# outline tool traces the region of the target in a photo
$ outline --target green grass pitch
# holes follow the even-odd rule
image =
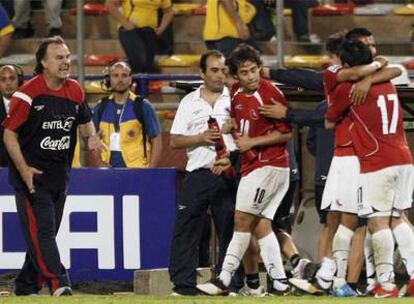
[[[388,299],[360,298],[346,298],[318,297],[266,297],[262,298],[244,297],[216,297],[214,298],[205,296],[191,297],[165,297],[143,296],[125,295],[103,296],[76,295],[72,297],[55,298],[48,296],[26,297],[0,297],[0,304],[16,304],[14,303],[24,304],[28,303],[33,304],[70,304],[68,303],[82,304],[154,304],[152,303],[161,304],[229,304],[235,303],[240,304],[256,304],[254,303],[273,304],[325,304],[331,303],[342,304],[382,304],[395,303],[402,304],[414,303],[414,299],[410,298]]]

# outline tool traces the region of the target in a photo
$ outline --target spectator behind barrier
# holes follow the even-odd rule
[[[208,49],[215,49],[221,51],[227,58],[232,50],[237,47],[240,43],[245,42],[253,46],[256,45],[251,35],[248,25],[252,20],[256,13],[256,9],[249,1],[243,0],[237,0],[237,3],[231,0],[224,0],[220,1],[216,0],[207,0],[207,7],[205,23],[204,27],[203,38]]]
[[[22,69],[18,66],[12,65],[4,65],[0,67],[0,121],[2,122],[7,116],[8,111],[10,106],[10,99],[13,94],[23,82],[23,73]],[[8,158],[5,146],[4,147],[3,139],[0,142],[0,167],[7,167],[8,163]],[[4,131],[3,127],[0,127],[0,138],[2,139]]]
[[[5,54],[9,46],[11,41],[12,33],[14,32],[14,28],[5,10],[1,4],[0,5],[0,58]]]
[[[125,1],[119,0],[106,0],[105,4],[109,12],[114,19],[119,22],[120,26],[118,30],[119,39],[134,73],[151,72],[153,69],[154,59],[157,49],[157,38],[162,35],[173,19],[173,13],[171,0],[154,1],[149,3],[144,4],[138,0]],[[160,23],[158,23],[158,9],[162,9],[163,16]],[[122,4],[122,12],[118,10]]]
[[[31,13],[31,1],[27,0],[14,0],[14,8],[15,14],[14,19],[14,23],[16,30],[12,37],[15,39],[19,39],[32,37],[34,34],[34,30],[30,21]],[[62,26],[62,21],[60,16],[62,4],[62,0],[43,0],[43,4],[45,11],[45,17],[48,30],[47,37],[57,36],[62,34],[61,28]]]
[[[110,151],[105,151],[100,155],[103,162],[113,167],[156,167],[159,162],[162,148],[160,125],[158,118],[153,107],[148,100],[142,99],[133,93],[130,89],[132,83],[131,68],[125,61],[119,61],[107,68],[107,74],[105,77],[105,85],[113,93],[108,97],[103,98],[98,105],[94,108],[93,119],[97,130],[99,130],[104,143],[108,146]]]

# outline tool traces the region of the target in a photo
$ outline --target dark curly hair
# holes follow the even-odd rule
[[[262,61],[260,57],[260,52],[251,46],[245,43],[242,43],[233,50],[226,61],[227,64],[229,68],[229,70],[232,75],[236,75],[238,70],[238,69],[243,62],[250,61],[255,63],[259,66],[263,65],[262,64]]]

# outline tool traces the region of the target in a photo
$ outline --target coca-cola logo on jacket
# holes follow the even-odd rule
[[[41,149],[48,150],[52,150],[56,151],[61,150],[68,150],[70,147],[70,136],[63,136],[62,138],[58,139],[53,139],[49,136],[43,138],[40,144]]]

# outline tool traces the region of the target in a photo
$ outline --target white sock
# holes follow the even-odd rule
[[[274,233],[273,232],[258,240],[258,243],[260,248],[260,252],[263,262],[268,273],[270,277],[273,281],[280,279],[286,279],[286,275],[285,273],[281,256],[280,246]],[[273,287],[279,290],[283,290],[286,288],[280,288],[280,286],[278,285]]]
[[[234,273],[238,268],[245,252],[247,250],[250,240],[251,236],[251,232],[238,232],[234,231],[232,239],[228,246],[225,257],[219,277],[223,284],[228,287],[230,285],[231,279]]]
[[[368,232],[367,232],[364,244],[364,252],[366,268],[366,277],[368,278],[372,277],[375,273],[375,269],[374,256],[372,244],[372,235]]]
[[[406,222],[402,222],[397,226],[393,230],[393,234],[396,242],[399,248],[402,259],[410,278],[414,278],[414,233],[412,229]]]
[[[377,279],[379,283],[383,283],[392,281],[394,277],[393,265],[393,261],[394,241],[391,229],[382,229],[372,234],[372,243],[374,251],[374,257],[376,273]]]
[[[318,276],[322,278],[327,281],[333,281],[335,273],[336,273],[336,264],[334,260],[330,258],[326,257],[324,257],[321,262],[321,265],[319,269],[316,274],[316,276]]]
[[[346,275],[348,263],[348,258],[351,246],[352,239],[355,232],[345,226],[340,224],[334,237],[333,242],[332,251],[333,249],[333,257],[335,258],[337,266],[337,278],[345,279]]]

